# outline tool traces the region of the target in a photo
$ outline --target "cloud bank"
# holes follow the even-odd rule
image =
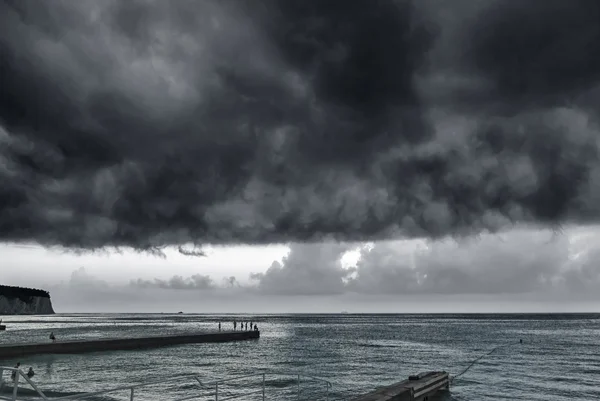
[[[399,241],[380,242],[370,246],[362,246],[360,258],[355,266],[342,266],[340,259],[344,251],[343,246],[338,244],[301,245],[291,247],[290,254],[280,265],[277,261],[264,274],[252,275],[257,282],[256,288],[260,293],[294,295],[332,295],[344,293],[354,293],[376,295],[471,295],[494,294],[503,295],[535,293],[592,295],[596,286],[600,284],[600,248],[594,243],[574,242],[573,235],[555,235],[551,232],[538,232],[530,230],[518,230],[505,236],[487,235],[460,241],[449,240],[439,241],[417,241],[410,243]],[[597,239],[597,233],[589,237]]]
[[[224,277],[219,279],[198,273],[187,277],[175,275],[170,278],[135,279],[126,284],[111,284],[95,279],[83,267],[72,273],[68,286],[73,289],[85,289],[94,288],[104,290],[110,287],[126,289],[133,292],[140,290],[162,290],[214,294],[298,297],[305,296],[335,296],[343,294],[382,295],[388,296],[501,295],[509,297],[518,294],[541,293],[559,295],[594,295],[600,282],[600,250],[597,232],[571,233],[558,236],[549,231],[519,230],[503,236],[489,234],[460,241],[386,241],[366,245],[331,243],[307,244],[295,244],[281,261],[275,261],[262,273],[250,273],[249,278]],[[343,254],[358,247],[360,255],[355,264],[342,263]]]
[[[130,281],[131,287],[146,288],[159,288],[164,289],[187,290],[202,290],[213,289],[215,286],[212,279],[208,276],[199,274],[195,274],[187,278],[177,275],[168,280],[163,280],[159,279],[149,280],[139,279]]]
[[[357,0],[350,2],[263,2],[263,7],[250,7],[245,1],[56,1],[51,4],[22,0],[0,4],[0,183],[0,242],[34,242],[83,249],[126,246],[149,251],[165,245],[310,242],[325,239],[355,241],[415,237],[440,237],[500,230],[519,222],[549,226],[600,222],[600,174],[598,130],[600,55],[592,50],[600,38],[600,4],[592,0],[455,1]],[[429,266],[424,288],[447,289],[458,285],[460,272],[443,273]],[[305,278],[293,269],[293,255],[286,266],[275,266],[259,281],[262,288],[276,290],[279,277]],[[344,284],[363,292],[385,279],[358,265],[356,277]],[[333,264],[325,281],[346,280]],[[386,274],[403,276],[390,266]],[[404,277],[408,289],[416,278]]]
[[[434,312],[569,312],[597,310],[599,298],[597,289],[600,284],[600,242],[597,230],[572,229],[559,236],[550,231],[520,230],[504,235],[483,235],[477,238],[435,241],[418,240],[406,241],[383,241],[372,244],[341,243],[297,244],[291,247],[287,256],[248,275],[222,277],[218,272],[208,275],[201,266],[191,275],[167,275],[163,272],[159,277],[132,271],[129,277],[111,278],[100,268],[78,268],[61,283],[58,278],[23,277],[6,283],[16,285],[31,285],[49,290],[58,312],[169,312],[240,313],[339,312],[343,310],[354,312],[405,312],[409,313]],[[356,261],[347,257],[349,252],[361,254]]]

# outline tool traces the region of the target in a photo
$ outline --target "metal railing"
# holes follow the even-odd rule
[[[127,392],[130,401],[136,401],[137,390],[155,385],[177,382],[186,379],[196,383],[201,387],[196,390],[205,392],[172,399],[171,401],[184,401],[198,399],[202,397],[210,397],[216,401],[222,401],[246,398],[250,396],[256,396],[263,401],[268,400],[267,387],[267,376],[281,376],[294,379],[296,385],[295,400],[304,400],[302,396],[304,390],[300,383],[311,382],[317,382],[324,386],[322,397],[316,397],[311,393],[309,400],[314,401],[321,399],[328,401],[333,384],[326,380],[306,375],[274,372],[265,372],[239,376],[211,381],[203,383],[199,375],[195,374],[180,375],[165,379],[155,380],[129,385],[121,386],[99,391],[82,393],[59,397],[48,397],[24,372],[17,368],[0,367],[0,392],[6,387],[12,387],[12,397],[5,397],[0,393],[0,400],[14,401],[25,400],[22,398],[18,398],[19,384],[20,379],[24,379],[26,383],[30,385],[38,397],[48,401],[69,400],[82,400],[92,397],[123,392]],[[258,379],[251,387],[259,387],[250,391],[247,387],[242,394],[234,394],[224,388],[226,385],[248,379]],[[4,380],[4,371],[10,371],[13,384]]]
[[[19,387],[18,386],[19,381],[22,377],[26,381],[43,400],[49,400],[46,396],[24,372],[17,368],[0,367],[0,391],[2,391],[5,385],[4,376],[4,371],[6,370],[11,372],[11,377],[13,380],[13,386],[12,397],[10,398],[2,397],[0,394],[0,399],[17,401],[18,391]],[[14,371],[14,377],[12,374]]]

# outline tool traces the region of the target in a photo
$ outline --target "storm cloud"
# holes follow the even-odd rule
[[[261,294],[302,295],[333,295],[347,293],[393,296],[497,295],[510,297],[516,294],[549,294],[571,296],[593,295],[600,281],[600,251],[597,232],[585,233],[571,232],[556,236],[552,231],[516,230],[506,235],[489,234],[457,241],[448,239],[439,241],[381,241],[375,244],[359,246],[360,255],[355,266],[343,266],[341,259],[345,251],[353,248],[349,245],[335,244],[308,244],[291,247],[289,256],[281,263],[275,262],[265,273],[252,275]]]
[[[405,237],[440,237],[501,230],[517,223],[552,226],[600,222],[600,175],[598,128],[600,57],[594,47],[600,38],[600,4],[594,0],[459,1],[455,2],[386,0],[263,2],[255,7],[241,0],[100,2],[93,0],[40,2],[23,0],[2,2],[0,10],[0,240],[89,249],[124,246],[148,251],[165,245],[377,240]],[[297,278],[290,255],[289,266],[273,266],[260,283],[274,289],[266,280],[286,274]],[[454,284],[453,278],[442,278],[435,269],[426,272],[432,281]],[[372,274],[358,265],[358,278]]]

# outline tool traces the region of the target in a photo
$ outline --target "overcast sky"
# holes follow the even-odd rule
[[[50,288],[59,310],[323,310],[492,310],[525,307],[549,310],[599,308],[592,289],[598,284],[596,227],[600,222],[600,52],[592,51],[600,40],[600,2],[592,0],[454,0],[263,1],[259,8],[244,0],[106,1],[89,0],[44,2],[23,0],[0,3],[0,244],[0,282]]]

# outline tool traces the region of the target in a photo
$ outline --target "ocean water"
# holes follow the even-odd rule
[[[265,394],[268,400],[294,400],[299,383],[303,400],[324,400],[326,384],[303,377],[297,382],[297,374],[325,379],[332,383],[329,399],[347,399],[380,386],[404,379],[411,374],[429,370],[445,370],[455,376],[477,359],[490,352],[454,381],[444,400],[524,400],[563,401],[600,399],[600,315],[585,314],[557,315],[308,315],[183,315],[111,314],[59,315],[44,317],[17,316],[4,318],[9,330],[0,334],[0,343],[46,342],[50,331],[54,331],[59,340],[140,336],[217,330],[217,321],[223,321],[223,330],[232,328],[232,320],[253,320],[262,332],[260,340],[235,343],[186,345],[140,351],[107,352],[79,355],[46,355],[21,358],[22,368],[33,367],[36,373],[34,380],[43,390],[54,396],[111,388],[149,380],[157,382],[152,387],[136,390],[136,400],[170,400],[182,395],[207,394],[202,400],[215,399],[208,396],[214,389],[209,383],[214,380],[266,372]],[[250,394],[262,390],[262,375],[231,381],[219,386],[220,396],[244,394],[247,400],[262,400],[260,394]],[[130,395],[126,390],[93,399],[124,400]],[[199,375],[201,384],[186,377],[168,382],[169,377],[191,373]],[[17,360],[0,361],[0,366],[13,366]]]

